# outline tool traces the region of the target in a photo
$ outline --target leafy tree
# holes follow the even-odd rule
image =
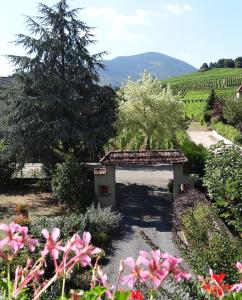
[[[204,183],[208,190],[209,195],[219,209],[220,215],[228,224],[240,232],[242,229],[242,163],[242,152],[238,147],[225,145],[226,144],[219,144],[214,146],[211,150],[212,150],[206,161],[205,170]]]
[[[151,75],[144,73],[140,79],[136,81],[128,80],[121,88],[119,92],[120,100],[120,107],[118,124],[119,132],[129,131],[133,137],[140,133],[145,140],[145,148],[150,149],[156,147],[164,140],[170,140],[174,139],[176,132],[184,128],[184,108],[183,103],[176,98],[172,93],[169,87],[166,89],[162,89],[160,81],[152,77]]]
[[[224,62],[224,67],[227,68],[234,68],[235,67],[235,63],[233,59],[225,59]]]
[[[235,125],[240,125],[238,124],[242,123],[242,99],[233,98],[231,99],[226,100],[223,111],[224,115],[224,116],[230,124]]]
[[[202,63],[204,64],[200,67],[200,71],[204,72],[202,71],[208,71],[209,69],[209,67],[207,63]]]
[[[213,108],[214,104],[217,99],[214,89],[212,89],[209,96],[207,100],[206,111],[210,111],[214,109]]]
[[[224,68],[225,64],[225,59],[223,58],[224,59],[219,59],[216,64],[216,68]]]
[[[113,121],[115,121],[116,107],[114,98],[115,94],[110,88],[97,86],[99,78],[97,69],[103,67],[100,62],[103,52],[91,56],[87,47],[94,43],[93,37],[90,32],[91,28],[77,18],[79,9],[69,10],[67,0],[62,0],[52,7],[39,3],[39,16],[35,18],[27,17],[27,25],[31,35],[17,34],[16,44],[26,48],[26,56],[9,56],[10,61],[16,66],[15,84],[12,88],[5,91],[3,96],[9,107],[6,120],[8,125],[11,129],[9,144],[17,155],[18,160],[25,161],[38,161],[48,163],[56,162],[68,152],[72,150],[81,157],[84,152],[93,157],[97,157],[102,150],[103,146],[114,133]]]
[[[237,57],[235,60],[235,68],[242,68],[242,57]]]

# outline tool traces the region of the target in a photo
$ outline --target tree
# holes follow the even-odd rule
[[[139,81],[134,81],[128,80],[121,88],[119,92],[120,102],[118,126],[119,132],[125,130],[131,132],[132,135],[140,134],[146,139],[145,148],[148,150],[158,145],[165,139],[174,139],[176,132],[184,127],[184,107],[182,102],[177,100],[177,99],[172,93],[169,87],[166,89],[162,89],[160,81],[152,77],[151,75],[144,73]]]
[[[200,67],[200,71],[204,72],[202,71],[208,71],[209,69],[209,67],[207,63],[202,63],[204,64]]]
[[[219,59],[216,64],[216,68],[224,68],[225,64],[224,66],[225,62],[225,59]]]
[[[113,124],[115,120],[116,106],[114,98],[115,94],[110,88],[105,87],[101,88],[97,85],[99,78],[98,69],[104,67],[100,62],[103,53],[91,55],[88,50],[88,46],[94,43],[93,36],[90,32],[91,28],[77,18],[79,9],[70,10],[66,0],[62,0],[52,7],[39,3],[39,17],[35,18],[27,17],[27,23],[31,36],[21,34],[17,35],[16,45],[20,45],[26,49],[26,56],[9,56],[10,61],[16,65],[15,86],[6,91],[3,95],[9,106],[6,120],[11,129],[10,142],[12,149],[18,155],[18,159],[24,161],[36,161],[52,163],[57,161],[71,150],[77,154],[88,153],[92,158],[98,156],[103,146],[114,133]]]
[[[235,63],[233,59],[225,59],[224,62],[224,67],[227,68],[234,68],[235,67]]]
[[[242,68],[242,57],[237,57],[235,60],[235,68]]]
[[[207,101],[206,109],[204,110],[209,111],[213,110],[214,104],[217,99],[214,89],[212,89],[208,98]]]
[[[231,99],[227,99],[224,106],[224,111],[223,109],[224,116],[231,125],[235,125],[236,126],[242,123],[242,101],[241,99],[233,98]]]

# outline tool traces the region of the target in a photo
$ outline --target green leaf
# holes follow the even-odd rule
[[[126,300],[128,299],[130,295],[130,291],[117,291],[115,294],[115,300]]]

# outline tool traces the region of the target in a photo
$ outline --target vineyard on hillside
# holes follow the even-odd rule
[[[185,102],[186,108],[186,116],[190,119],[199,120],[202,116],[205,105],[209,95],[212,89],[214,89],[216,94],[223,100],[229,99],[235,97],[236,90],[242,83],[242,69],[221,68],[223,69],[214,69],[204,72],[199,72],[193,73],[178,77],[176,77],[162,81],[165,86],[169,84],[172,90],[175,95],[179,95],[181,99]]]

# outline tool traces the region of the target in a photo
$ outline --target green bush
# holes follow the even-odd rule
[[[85,218],[86,226],[87,230],[91,232],[92,233],[96,231],[99,232],[99,231],[103,232],[108,233],[118,227],[120,223],[122,218],[120,213],[111,210],[111,207],[107,207],[103,208],[99,207],[95,208],[96,207],[92,206],[87,209],[87,210],[85,214]]]
[[[198,190],[193,189],[195,190],[190,190],[185,193],[180,195],[180,196],[175,198],[173,204],[173,209],[172,222],[175,230],[177,231],[181,230],[181,218],[183,214],[188,208],[192,208],[196,206],[199,203],[206,203],[207,200],[204,194]]]
[[[206,123],[209,124],[213,115],[213,111],[212,110],[208,110],[204,112],[203,118]]]
[[[223,111],[224,115],[224,116],[229,123],[233,125],[238,125],[241,121],[242,123],[242,101],[241,99],[234,98],[226,100]]]
[[[186,173],[191,174],[198,174],[201,178],[204,174],[204,172],[205,162],[208,155],[208,150],[201,145],[197,145],[193,142],[186,138],[181,142],[180,147],[182,151],[188,159],[188,162],[184,164],[184,169]]]
[[[74,208],[84,212],[89,205],[93,202],[94,198],[94,182],[93,171],[89,170],[88,167],[83,164],[81,164],[71,154],[67,155],[63,164],[58,165],[56,170],[52,178],[52,189],[54,197],[58,199],[59,203],[63,203],[67,204],[70,208]]]
[[[218,132],[220,134],[231,141],[237,144],[242,144],[242,136],[241,132],[237,129],[230,125],[224,124],[220,122],[212,124],[212,128]]]
[[[16,170],[16,164],[12,162],[12,161],[9,154],[8,155],[7,150],[3,142],[4,141],[0,141],[0,185],[2,185],[7,184],[12,176]]]
[[[242,230],[242,152],[237,146],[230,146],[220,143],[219,144],[210,149],[212,150],[206,161],[205,168],[204,184],[207,188],[210,197],[217,207],[221,218],[232,228],[241,234]]]
[[[86,227],[85,216],[84,214],[79,214],[73,213],[71,214],[58,216],[48,217],[41,217],[34,221],[30,224],[30,228],[31,234],[33,234],[39,240],[44,242],[44,238],[43,238],[41,233],[42,229],[46,228],[48,231],[52,231],[55,228],[59,228],[61,232],[61,236],[60,237],[63,241],[67,240],[70,236],[77,232],[77,233],[82,234],[84,231]]]
[[[227,276],[225,280],[229,283],[236,282],[238,276],[234,267],[235,263],[241,260],[242,256],[241,255],[242,248],[240,243],[229,235],[229,234],[221,224],[215,212],[210,205],[203,203],[198,203],[195,207],[186,209],[181,218],[182,229],[185,235],[188,246],[183,249],[187,261],[192,267],[197,274],[207,274],[209,267],[213,269],[215,273],[225,272]]]

